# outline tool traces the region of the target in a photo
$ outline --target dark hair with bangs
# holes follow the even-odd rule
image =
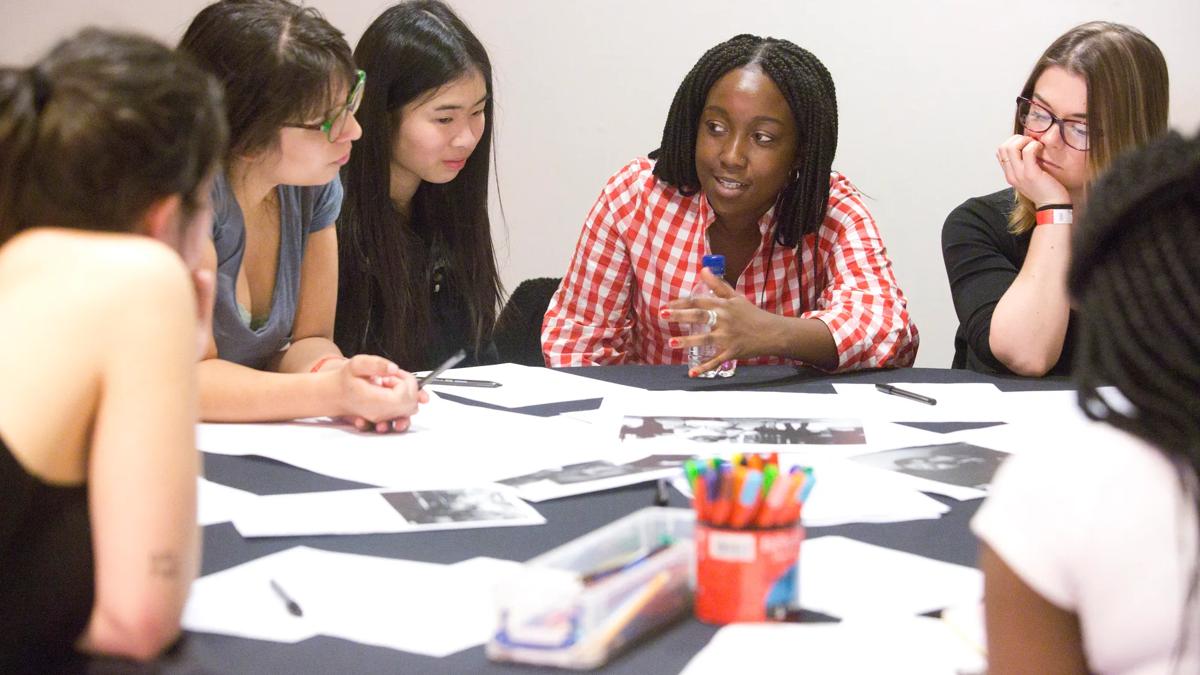
[[[0,244],[26,228],[44,226],[120,232],[130,231],[143,212],[161,197],[180,195],[186,216],[202,204],[204,182],[219,165],[227,135],[219,85],[189,58],[150,38],[89,28],[60,43],[29,68],[0,70]]]
[[[227,159],[254,154],[275,146],[279,129],[288,123],[309,123],[327,114],[337,91],[354,83],[356,71],[351,51],[341,32],[328,23],[315,8],[300,6],[286,0],[221,0],[202,10],[192,21],[181,40],[179,48],[191,54],[222,83],[225,89],[226,110],[230,129],[230,141]]]
[[[805,234],[815,232],[825,218],[828,204],[832,163],[836,149],[838,125],[835,87],[828,70],[814,55],[787,40],[741,34],[708,50],[683,80],[671,105],[659,148],[648,154],[656,163],[652,173],[658,178],[676,187],[686,196],[701,190],[695,164],[695,149],[701,111],[710,90],[717,80],[735,68],[757,65],[776,84],[791,109],[798,133],[796,170],[779,194],[776,204],[775,242],[794,249]]]
[[[347,193],[339,220],[339,292],[335,340],[344,353],[373,353],[389,357],[405,368],[416,370],[431,368],[445,344],[431,344],[433,278],[442,264],[451,288],[460,292],[472,324],[470,335],[441,336],[450,341],[462,340],[478,359],[490,340],[501,292],[488,216],[488,185],[494,110],[491,65],[483,45],[446,5],[435,0],[418,0],[396,4],[376,19],[364,33],[354,52],[355,61],[368,73],[370,82],[356,117],[364,131],[342,174]],[[459,175],[445,184],[422,182],[414,194],[407,217],[397,211],[390,199],[390,170],[394,137],[400,125],[400,109],[475,71],[483,77],[487,92],[484,128],[476,146]]]

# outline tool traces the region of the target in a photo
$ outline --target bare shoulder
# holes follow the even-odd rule
[[[187,271],[178,255],[167,246],[148,237],[129,234],[89,232],[54,228],[40,228],[17,235],[0,249],[0,295],[34,293],[72,304],[83,301],[104,303],[103,298],[110,297],[117,301],[142,301],[157,300],[174,303],[190,296],[190,284]]]

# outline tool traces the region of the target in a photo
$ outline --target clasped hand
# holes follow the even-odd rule
[[[757,307],[709,269],[701,270],[701,280],[714,292],[714,296],[679,298],[668,303],[659,313],[662,318],[673,323],[686,324],[704,324],[709,321],[708,310],[715,313],[716,321],[707,334],[672,337],[668,345],[673,348],[686,349],[694,346],[715,345],[717,353],[715,357],[689,372],[690,377],[714,369],[727,360],[757,357],[770,351],[765,338],[771,334],[770,321],[773,315]]]
[[[345,411],[342,417],[351,423],[360,431],[375,431],[380,433],[405,431],[411,424],[411,415],[416,414],[419,403],[427,403],[429,399],[428,393],[418,389],[415,377],[386,359],[377,356],[357,355],[330,369],[330,376],[336,377],[341,400]]]

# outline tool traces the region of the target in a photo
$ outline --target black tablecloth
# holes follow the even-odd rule
[[[524,561],[652,503],[655,491],[649,484],[536,504],[548,522],[542,526],[374,535],[243,539],[228,522],[203,528],[203,574],[209,574],[297,545],[336,551],[450,564],[478,556]],[[208,634],[187,633],[174,650],[154,664],[140,667],[104,660],[92,660],[87,672],[240,673],[476,673],[549,672],[545,669],[488,662],[482,646],[437,659],[325,637],[287,645]],[[941,383],[992,382],[1005,391],[1070,388],[1066,381],[990,377],[959,370],[913,369],[898,371],[872,371],[832,376],[817,371],[783,366],[742,367],[730,380],[688,380],[684,366],[614,366],[566,369],[572,373],[653,390],[758,390],[833,394],[832,382],[920,382]],[[953,563],[975,566],[976,545],[967,525],[981,500],[960,502],[935,496],[952,508],[941,519],[885,524],[860,524],[808,529],[807,538],[836,534]],[[207,479],[262,495],[366,487],[356,483],[325,477],[264,458],[204,455]],[[597,672],[643,675],[678,672],[718,629],[688,617],[625,653]],[[517,409],[525,414],[546,415],[598,407],[599,398]],[[947,433],[963,427],[955,424],[921,424],[920,428]],[[671,506],[688,506],[682,497],[671,490]]]

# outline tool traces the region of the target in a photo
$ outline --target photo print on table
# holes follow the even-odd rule
[[[407,521],[414,524],[522,520],[539,514],[510,491],[492,488],[480,487],[460,489],[381,493],[385,500]]]
[[[959,442],[946,444],[918,446],[883,451],[856,456],[853,460],[875,467],[935,481],[982,490],[987,490],[994,475],[1000,464],[1010,454],[966,443]]]
[[[651,416],[625,416],[619,435],[624,443],[664,439],[685,442],[773,445],[860,445],[866,442],[861,421],[851,419],[797,418]]]

